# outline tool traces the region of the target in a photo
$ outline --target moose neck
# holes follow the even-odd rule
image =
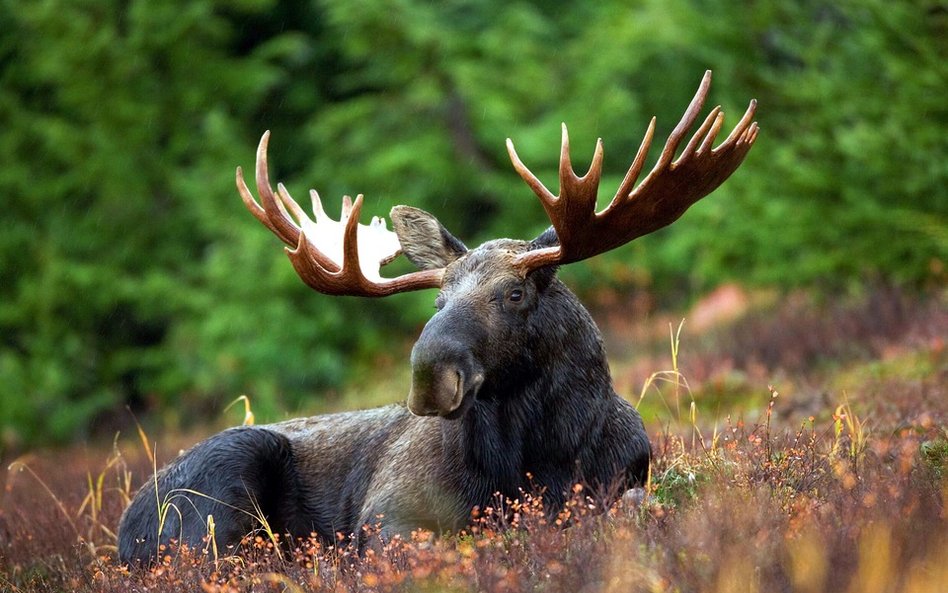
[[[493,491],[516,493],[517,488],[524,487],[527,471],[535,475],[546,467],[570,467],[584,446],[595,446],[594,436],[605,415],[602,410],[615,397],[599,331],[589,314],[574,295],[557,280],[553,280],[525,336],[521,357],[504,365],[502,371],[488,375],[471,409],[458,421],[442,421],[445,441],[454,447],[470,477]]]

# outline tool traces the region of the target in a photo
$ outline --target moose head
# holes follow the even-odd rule
[[[470,250],[429,213],[409,206],[395,206],[390,214],[395,232],[387,230],[383,220],[375,216],[369,225],[358,224],[364,197],[344,198],[340,222],[334,221],[325,212],[316,190],[310,190],[315,220],[311,219],[280,183],[275,194],[269,182],[267,155],[269,133],[264,134],[257,150],[256,183],[262,205],[254,199],[238,167],[236,184],[249,212],[287,244],[286,252],[299,275],[310,287],[327,294],[374,297],[438,287],[437,313],[429,320],[412,352],[412,384],[407,406],[414,414],[458,417],[486,381],[511,380],[502,368],[519,358],[503,351],[538,342],[530,339],[539,318],[554,324],[543,301],[558,266],[577,262],[618,247],[674,222],[693,204],[713,191],[737,169],[757,137],[758,127],[753,120],[756,104],[754,100],[723,144],[712,147],[725,119],[720,107],[712,109],[676,159],[677,148],[697,120],[710,88],[711,72],[707,71],[692,101],[667,140],[658,160],[642,182],[636,186],[652,142],[656,120],[652,118],[633,162],[609,204],[597,213],[596,202],[602,172],[603,146],[599,139],[587,174],[579,177],[572,168],[567,127],[563,124],[559,169],[559,193],[554,196],[522,162],[509,138],[506,147],[517,172],[538,197],[553,226],[532,241],[494,240]],[[390,279],[381,277],[379,268],[395,259],[402,252],[420,270]]]

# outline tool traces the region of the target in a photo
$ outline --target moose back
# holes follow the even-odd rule
[[[637,184],[655,129],[654,117],[626,176],[607,208],[595,211],[603,151],[599,141],[588,173],[579,178],[570,163],[567,131],[563,125],[558,195],[554,195],[522,164],[509,138],[506,145],[515,168],[540,200],[553,226],[531,241],[496,239],[469,250],[429,213],[402,205],[390,211],[394,233],[377,217],[368,225],[359,224],[363,196],[344,198],[340,222],[327,216],[315,191],[311,192],[315,221],[308,216],[280,183],[274,193],[268,177],[267,152],[269,133],[263,135],[257,152],[256,184],[261,203],[256,202],[237,168],[237,187],[249,212],[287,244],[288,258],[304,282],[323,294],[377,296],[437,287],[436,312],[426,325],[411,352],[412,379],[407,404],[226,430],[184,452],[143,485],[123,515],[119,529],[119,557],[123,561],[151,563],[171,540],[196,547],[209,535],[208,516],[213,516],[217,546],[232,545],[265,522],[273,532],[335,540],[338,533],[358,539],[363,525],[380,521],[382,539],[421,528],[444,532],[464,528],[474,507],[489,505],[496,495],[514,497],[522,490],[542,490],[545,508],[556,513],[574,484],[581,481],[602,496],[612,496],[645,481],[651,450],[639,413],[614,391],[598,328],[575,296],[556,277],[557,268],[608,251],[673,222],[691,205],[718,187],[740,164],[757,136],[754,101],[724,143],[712,147],[724,121],[719,106],[711,111],[676,159],[678,147],[697,119],[711,83],[709,71],[651,171]],[[403,253],[419,270],[391,279],[381,277],[379,268]]]

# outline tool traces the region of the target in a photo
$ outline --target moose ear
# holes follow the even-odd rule
[[[434,216],[420,209],[407,206],[395,206],[390,213],[393,228],[401,245],[402,251],[413,264],[422,270],[443,268],[468,251],[463,243],[448,232]]]
[[[558,246],[559,244],[559,240],[554,227],[550,226],[530,243],[530,249],[532,250]]]

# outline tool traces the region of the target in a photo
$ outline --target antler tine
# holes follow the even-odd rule
[[[638,150],[632,164],[626,174],[609,207],[629,197],[642,170],[653,139],[657,118],[653,116],[651,120]]]
[[[329,218],[322,204],[321,198],[315,189],[311,189],[310,192],[311,203],[314,216],[317,223],[318,223]]]
[[[655,118],[651,120],[633,162],[609,205],[601,212],[595,213],[595,197],[602,156],[600,143],[589,173],[583,178],[577,178],[570,168],[565,126],[560,168],[561,196],[552,201],[548,192],[518,159],[508,138],[508,147],[514,166],[540,198],[557,233],[559,246],[530,251],[520,255],[517,261],[523,274],[542,266],[575,262],[609,250],[670,224],[679,217],[693,204],[716,189],[741,163],[756,139],[759,129],[753,118],[757,103],[752,100],[743,117],[725,141],[716,148],[711,148],[724,122],[720,106],[711,110],[678,157],[674,158],[679,145],[697,120],[709,92],[711,70],[705,72],[698,89],[678,123],[668,137],[656,164],[644,179],[636,186],[654,136]]]
[[[345,194],[343,197],[341,210],[340,221],[344,221],[348,219],[353,209],[353,202],[351,197]],[[357,195],[357,200],[362,197],[361,194]]]
[[[603,157],[603,147],[601,137],[597,142],[592,161],[586,173],[581,177],[576,174],[571,164],[569,138],[567,126],[564,122],[561,127],[561,146],[559,166],[559,196],[554,196],[523,163],[517,154],[511,139],[507,138],[507,148],[512,162],[519,175],[524,179],[538,197],[562,243],[568,241],[574,230],[571,226],[571,221],[592,216],[595,211],[598,188],[601,177]]]
[[[262,206],[254,199],[244,179],[242,168],[238,166],[236,172],[236,182],[238,190],[245,205],[254,216],[289,246],[293,246],[298,242],[299,228],[291,219],[283,205],[281,200],[276,199],[270,186],[267,167],[267,146],[269,135],[268,130],[263,136],[258,147],[255,174],[257,187],[261,197]]]
[[[719,133],[724,121],[724,114],[718,109],[712,126],[699,147],[696,152],[699,154],[706,152],[712,146],[714,141]]]
[[[694,155],[699,143],[708,139],[707,136],[713,131],[714,125],[718,120],[721,113],[721,106],[715,106],[704,121],[699,127],[683,150],[679,157],[675,162],[675,166],[679,165],[689,158]]]
[[[292,198],[284,185],[279,182],[275,195],[269,181],[267,155],[269,132],[265,132],[258,147],[256,165],[256,183],[262,205],[257,202],[244,181],[241,167],[237,168],[236,183],[243,202],[255,217],[288,245],[286,251],[294,268],[307,285],[321,292],[334,295],[383,296],[396,293],[440,286],[444,269],[427,270],[406,274],[393,279],[382,278],[377,271],[379,267],[393,260],[401,251],[397,236],[386,228],[381,219],[374,218],[371,226],[358,224],[364,197],[359,193],[354,203],[348,195],[342,200],[341,222],[334,221],[325,212],[318,194],[314,189],[310,193],[315,221],[309,218],[301,206]],[[367,240],[360,253],[359,236]]]
[[[541,201],[545,208],[547,204],[555,202],[556,198],[524,164],[518,155],[510,138],[506,138],[506,145],[508,154],[516,171]]]
[[[277,205],[281,206],[281,211],[288,214],[290,211],[297,220],[302,221],[309,218],[303,209],[291,196],[283,183],[277,183],[277,193],[280,199]]]
[[[594,217],[599,184],[601,179],[603,156],[603,146],[601,138],[597,140],[593,158],[587,173],[581,177],[577,176],[570,163],[568,131],[565,122],[562,126],[562,138],[560,172],[560,190],[559,197],[555,205],[555,216],[550,216],[562,245],[572,243],[572,235],[583,232],[581,228],[575,228],[573,224],[576,220],[588,219]]]
[[[578,198],[583,200],[583,207],[591,210],[595,208],[595,200],[602,171],[603,153],[603,147],[601,138],[597,140],[593,158],[587,173],[581,177],[577,176],[570,162],[568,129],[564,122],[562,128],[561,157],[559,169],[560,183],[560,198],[567,195],[574,203]]]
[[[361,272],[357,233],[359,220],[363,203],[363,194],[358,194],[354,202],[344,199],[344,211],[349,205],[343,243],[343,260],[341,272],[343,276],[350,276],[354,279],[359,279],[364,280]]]
[[[758,125],[752,121],[756,112],[757,104],[756,99],[752,99],[749,103],[748,107],[741,119],[729,136],[720,146],[713,150],[713,152],[719,152],[729,147],[738,142],[744,136],[745,132],[752,127],[754,131],[751,139],[745,141],[751,145],[756,138]]]
[[[262,135],[257,151],[255,176],[258,193],[264,210],[270,223],[270,228],[286,243],[291,246],[295,245],[299,239],[300,228],[292,221],[282,203],[274,194],[269,179],[267,150],[270,134],[269,130]]]
[[[671,162],[678,145],[684,136],[692,126],[697,118],[702,108],[707,96],[711,81],[711,70],[707,70],[704,75],[696,93],[681,119],[669,136],[654,170],[667,165]]]
[[[236,169],[236,183],[238,190],[243,202],[247,208],[256,219],[263,224],[273,232],[278,233],[272,225],[267,217],[265,212],[261,206],[256,202],[245,181],[243,175],[242,167],[238,166]]]

